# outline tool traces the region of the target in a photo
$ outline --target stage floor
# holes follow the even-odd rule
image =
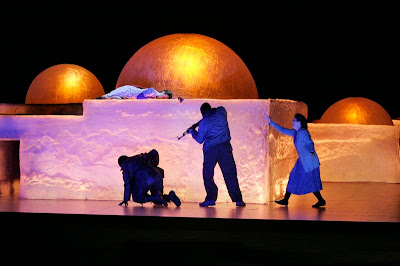
[[[213,207],[199,207],[197,203],[184,203],[178,208],[172,204],[167,207],[157,207],[148,203],[143,206],[130,202],[128,206],[118,206],[119,201],[47,200],[34,200],[0,199],[0,219],[2,223],[0,250],[7,256],[1,260],[6,265],[115,265],[138,264],[137,260],[152,264],[165,263],[176,265],[308,265],[316,264],[341,265],[355,264],[360,265],[400,265],[400,244],[398,236],[400,222],[400,184],[372,183],[323,183],[324,189],[322,193],[327,202],[326,208],[315,209],[310,206],[316,202],[314,195],[292,196],[288,208],[274,203],[266,204],[249,204],[243,208],[235,207],[235,203],[218,203]]]
[[[144,216],[190,218],[212,218],[235,219],[276,220],[336,221],[363,222],[400,222],[400,184],[374,183],[344,183],[324,182],[322,194],[327,202],[326,207],[317,209],[310,207],[317,201],[313,194],[300,196],[292,195],[288,207],[282,206],[275,203],[263,204],[249,204],[245,207],[239,208],[233,203],[227,203],[217,202],[216,206],[206,208],[199,207],[198,203],[184,203],[178,209],[173,203],[166,207],[159,207],[149,203],[143,205],[132,202],[127,206],[118,206],[119,201],[62,200],[24,200],[0,198],[0,212],[35,213],[66,214],[101,215],[128,216]]]

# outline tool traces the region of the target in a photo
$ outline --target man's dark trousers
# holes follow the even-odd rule
[[[230,196],[233,202],[242,202],[242,195],[239,186],[237,176],[237,170],[232,151],[232,147],[229,141],[215,145],[204,153],[203,172],[203,176],[205,188],[207,193],[206,200],[217,200],[218,189],[214,181],[214,169],[217,162],[220,167]]]

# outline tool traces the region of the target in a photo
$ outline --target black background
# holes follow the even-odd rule
[[[37,75],[47,68],[57,64],[75,64],[90,70],[100,81],[107,93],[114,89],[120,72],[126,63],[137,50],[154,39],[173,33],[198,33],[217,39],[235,51],[248,67],[256,83],[260,98],[264,99],[271,98],[289,99],[306,102],[309,109],[309,120],[319,119],[327,108],[338,100],[348,97],[365,97],[375,101],[384,107],[393,119],[399,117],[400,113],[397,103],[397,93],[399,86],[399,9],[389,1],[268,1],[264,2],[240,1],[221,3],[217,1],[190,2],[114,1],[105,2],[67,1],[55,1],[51,3],[17,1],[12,4],[3,5],[0,9],[0,27],[2,54],[0,74],[1,103],[23,103],[30,84]]]

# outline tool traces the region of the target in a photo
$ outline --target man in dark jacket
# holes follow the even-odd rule
[[[159,153],[154,149],[148,153],[144,153],[130,157],[124,155],[119,157],[118,162],[123,172],[124,188],[124,200],[119,205],[123,204],[128,205],[131,195],[134,202],[141,203],[152,202],[156,204],[160,204],[167,206],[170,201],[174,202],[175,205],[179,207],[181,204],[180,200],[176,195],[174,191],[170,191],[169,195],[163,195],[163,186],[164,170],[158,166],[159,160]],[[146,192],[150,191],[150,195]]]
[[[198,128],[198,132],[192,128],[188,130],[188,131],[197,142],[203,145],[204,160],[203,167],[203,175],[204,183],[207,195],[204,202],[198,204],[203,207],[214,206],[217,199],[218,189],[214,181],[214,169],[217,162],[220,167],[230,196],[233,202],[236,202],[236,206],[241,207],[245,206],[239,186],[237,175],[237,170],[232,151],[232,147],[230,142],[231,138],[227,118],[227,113],[225,108],[221,106],[217,108],[211,108],[210,104],[204,103],[200,108],[203,118],[199,123]]]

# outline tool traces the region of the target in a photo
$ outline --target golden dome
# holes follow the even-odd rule
[[[392,119],[385,109],[382,106],[375,102],[366,98],[358,97],[350,97],[341,100],[335,103],[327,109],[324,113],[321,118],[320,123],[354,124],[375,125],[393,125]]]
[[[25,104],[57,104],[82,103],[84,99],[92,99],[105,94],[103,87],[97,78],[89,71],[79,66],[71,64],[60,64],[48,68],[40,73],[32,82],[26,95]]]
[[[157,39],[147,44],[137,51],[126,64],[123,69],[116,84],[116,88],[126,85],[137,85],[145,87],[154,87],[157,91],[168,90],[173,92],[174,97],[193,98],[238,99],[258,99],[258,94],[256,86],[252,76],[250,72],[244,63],[237,54],[224,44],[212,38],[203,35],[195,34],[172,34]]]

